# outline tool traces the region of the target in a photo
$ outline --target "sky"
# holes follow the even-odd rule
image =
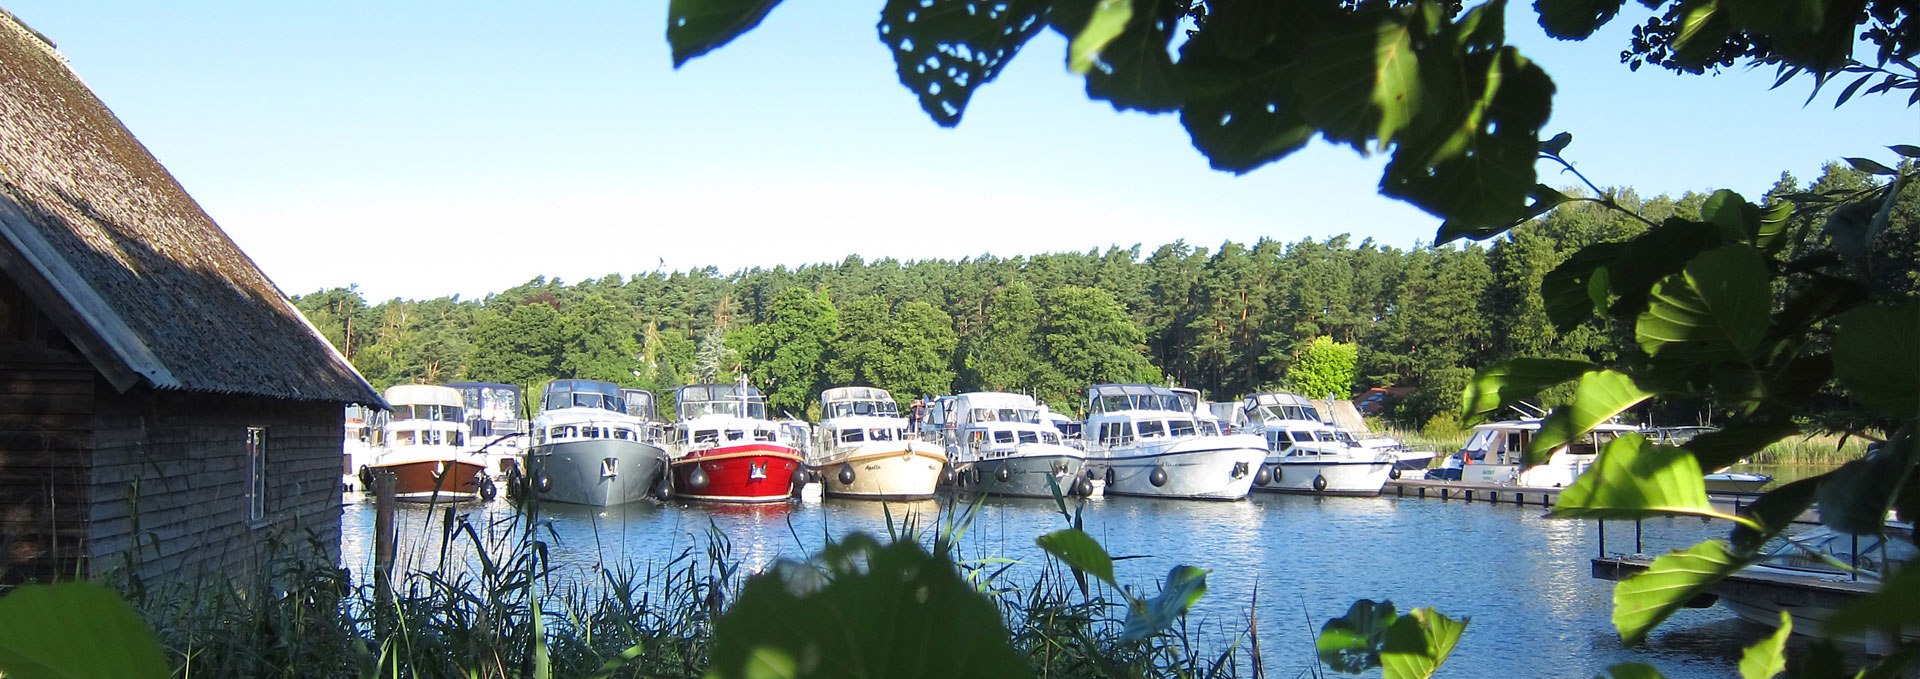
[[[1010,61],[997,80],[977,90],[958,128],[940,128],[922,113],[874,31],[882,0],[783,3],[755,30],[675,71],[665,41],[665,1],[517,3],[443,1],[292,3],[14,0],[3,6],[55,42],[74,69],[257,264],[289,295],[354,285],[370,300],[482,297],[545,275],[565,282],[714,266],[721,271],[839,261],[845,258],[949,259],[1142,246],[1143,254],[1174,240],[1211,248],[1225,241],[1324,239],[1342,233],[1402,248],[1432,241],[1439,220],[1376,191],[1384,160],[1321,142],[1242,176],[1210,170],[1174,117],[1119,112],[1085,96],[1082,82],[1065,69],[1065,39],[1045,31]],[[1586,42],[1557,42],[1541,34],[1528,3],[1509,3],[1508,39],[1552,75],[1558,89],[1547,131],[1575,135],[1566,155],[1601,186],[1630,186],[1645,196],[1729,188],[1757,198],[1786,170],[1805,181],[1842,155],[1891,160],[1888,144],[1920,143],[1920,112],[1894,97],[1867,97],[1834,110],[1831,89],[1808,105],[1808,78],[1771,90],[1772,70],[1684,76],[1617,63],[1639,6]],[[1572,187],[1576,178],[1542,169],[1545,183]]]

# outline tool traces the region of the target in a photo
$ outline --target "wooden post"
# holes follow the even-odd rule
[[[376,601],[381,607],[392,603],[392,571],[394,563],[396,538],[394,517],[396,501],[396,476],[392,470],[375,468],[370,472],[370,484],[375,496],[375,543],[374,554]]]

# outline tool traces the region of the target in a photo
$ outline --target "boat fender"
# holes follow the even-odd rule
[[[1258,486],[1264,487],[1269,485],[1272,481],[1272,474],[1268,466],[1262,465],[1255,474],[1254,479],[1254,483]]]
[[[1390,479],[1397,480],[1401,478],[1401,469],[1397,466],[1390,468],[1388,475]]]
[[[509,500],[516,499],[525,494],[525,480],[516,465],[508,465],[504,472],[504,482]]]
[[[843,485],[850,485],[854,482],[856,474],[850,464],[843,464],[838,471],[837,476],[838,481]]]
[[[1168,479],[1167,472],[1163,466],[1156,466],[1149,475],[1149,480],[1152,485],[1156,487],[1161,487],[1165,485]]]
[[[1009,466],[1003,464],[996,469],[995,478],[999,481],[1003,483],[1007,482],[1011,479],[1012,471]]]
[[[689,486],[696,490],[705,489],[709,483],[709,477],[703,467],[696,465],[688,476],[688,480]]]
[[[1088,478],[1080,478],[1074,486],[1075,495],[1082,497],[1090,497],[1092,493],[1093,489],[1092,479]]]
[[[1108,487],[1115,486],[1116,476],[1115,470],[1112,467],[1108,467],[1105,473],[1105,482]]]
[[[952,466],[946,466],[943,472],[943,477],[946,484],[951,485],[956,484],[958,474]]]
[[[1317,492],[1325,491],[1328,485],[1327,481],[1323,475],[1316,475],[1312,483],[1313,489]]]
[[[546,492],[551,491],[553,484],[552,480],[549,474],[544,469],[537,472],[534,477],[534,484],[536,489],[541,492]]]
[[[366,465],[359,466],[357,475],[363,490],[371,492],[372,488],[372,471],[370,467]]]
[[[1272,471],[1271,475],[1273,483],[1279,483],[1282,478],[1283,465],[1277,464],[1271,466]]]
[[[490,502],[496,498],[498,491],[496,485],[492,480],[483,476],[478,479],[478,494],[481,500]]]

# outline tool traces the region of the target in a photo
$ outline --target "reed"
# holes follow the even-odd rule
[[[200,678],[251,677],[702,677],[709,666],[715,620],[738,594],[747,574],[725,534],[711,526],[703,542],[662,563],[610,565],[584,576],[556,573],[547,560],[547,533],[538,519],[518,514],[481,528],[457,518],[427,538],[443,560],[397,575],[391,601],[381,601],[368,573],[357,577],[314,556],[325,552],[316,538],[269,538],[260,569],[238,586],[221,579],[161,584],[119,582],[154,628],[181,676]],[[996,601],[1016,649],[1028,657],[1038,677],[1241,676],[1245,662],[1237,633],[1223,625],[1185,625],[1147,642],[1121,642],[1125,601],[1099,589],[1083,592],[1063,566],[1053,562],[1019,570],[1007,559],[979,555],[954,561],[980,592]],[[890,523],[890,536],[958,557],[971,508],[961,508],[923,529],[917,516]]]
[[[1866,451],[1867,441],[1857,437],[1846,437],[1830,434],[1817,434],[1793,437],[1774,443],[1751,457],[1747,463],[1759,465],[1787,465],[1836,466],[1862,457]]]

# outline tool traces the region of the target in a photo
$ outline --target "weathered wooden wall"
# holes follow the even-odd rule
[[[90,365],[76,352],[0,340],[0,584],[85,576],[83,560],[91,497],[86,450],[91,446],[91,414],[96,375]]]
[[[262,556],[316,556],[337,563],[341,516],[340,479],[343,427],[340,405],[138,389],[120,396],[102,381],[97,384],[89,555],[97,575],[134,564],[135,572],[149,584],[242,576],[255,570]],[[247,519],[247,428],[264,426],[268,432],[266,516],[258,522]],[[262,551],[274,543],[275,555]]]

